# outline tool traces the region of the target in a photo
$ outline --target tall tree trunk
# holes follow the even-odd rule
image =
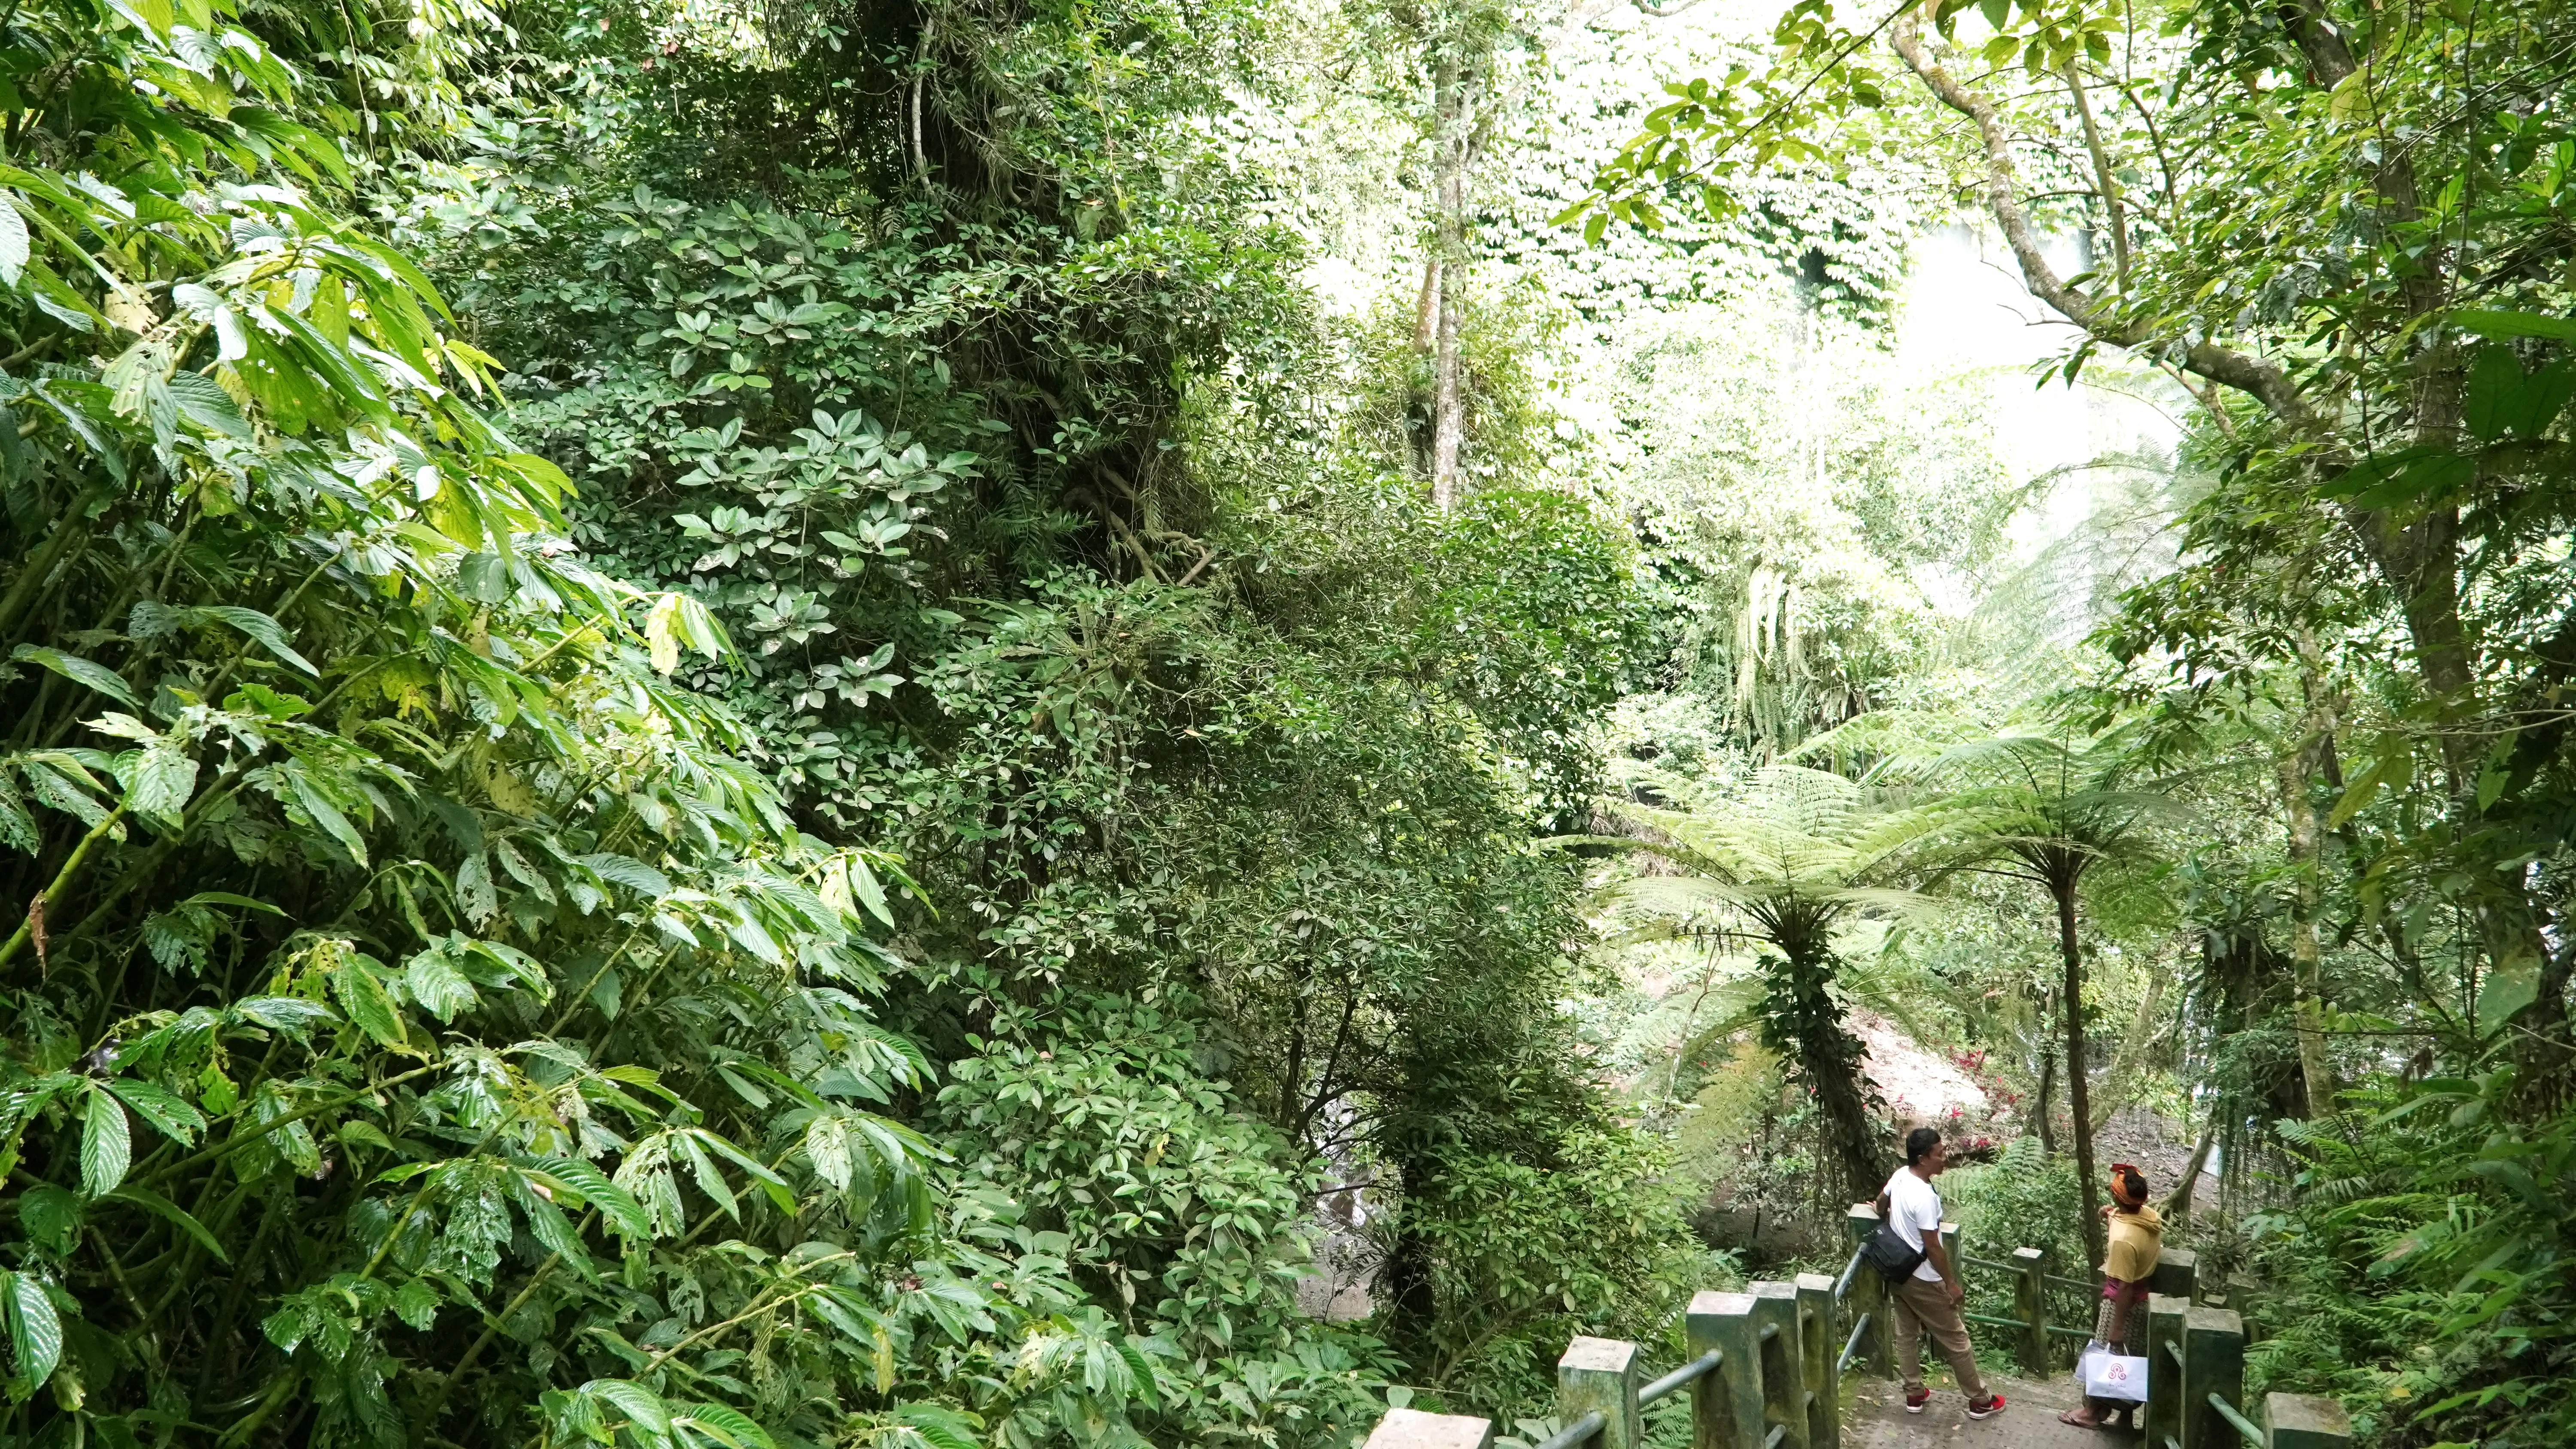
[[[2314,764],[2334,726],[2334,712],[2322,673],[2321,654],[2312,635],[2303,629],[2299,647],[2304,710],[2293,746],[2278,762],[2278,780],[2284,809],[2288,856],[2295,881],[2290,947],[2298,995],[2294,1005],[2303,1093],[2309,1118],[2333,1112],[2335,1088],[2324,1052],[2320,941],[2316,921],[2320,900],[2320,825],[2311,787]]]
[[[2084,1237],[2092,1265],[2104,1260],[2103,1224],[2097,1212],[2099,1188],[2097,1184],[2086,1065],[2086,1037],[2083,1022],[2083,977],[2076,909],[2076,877],[2069,871],[2061,883],[2052,878],[2051,890],[2056,902],[2064,972],[2063,995],[2067,1045],[2067,1081],[2076,1169],[2080,1180]]]
[[[2176,1220],[2189,1215],[2198,1179],[2204,1170],[2217,1138],[2218,1120],[2213,1110],[2202,1132],[2180,1179],[2161,1207],[2162,1215],[2169,1220]]]
[[[1841,1007],[1829,990],[1836,968],[1831,953],[1820,945],[1790,954],[1768,974],[1764,1006],[1766,1045],[1788,1057],[1798,1082],[1816,1103],[1823,1123],[1827,1154],[1839,1176],[1847,1204],[1875,1199],[1891,1167],[1870,1104],[1875,1092],[1867,1077],[1863,1047],[1844,1025]]]
[[[1427,1342],[1438,1315],[1432,1279],[1432,1246],[1426,1236],[1411,1225],[1407,1215],[1413,1211],[1413,1204],[1427,1197],[1433,1170],[1428,1164],[1399,1164],[1400,1190],[1391,1236],[1376,1293],[1385,1326],[1385,1336],[1398,1344],[1415,1337]]]
[[[2058,1064],[2058,1050],[2049,1040],[2049,1015],[2053,993],[2042,993],[2040,1003],[2039,1038],[2041,1042],[2041,1063],[2035,1102],[2034,1119],[2044,1154],[2054,1156],[2057,1151],[2052,1111]]]
[[[1427,356],[1432,354],[1436,345],[1439,298],[1439,280],[1442,270],[1441,258],[1435,255],[1425,260],[1417,304],[1413,347],[1417,353]]]
[[[1459,491],[1459,465],[1463,436],[1463,385],[1461,347],[1463,329],[1466,183],[1468,166],[1467,75],[1458,55],[1444,53],[1435,70],[1437,132],[1436,263],[1437,314],[1434,341],[1433,439],[1431,473],[1432,500],[1437,509],[1454,508]]]

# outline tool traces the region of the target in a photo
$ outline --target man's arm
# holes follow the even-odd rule
[[[1923,1232],[1923,1241],[1927,1260],[1941,1276],[1954,1302],[1963,1301],[1964,1287],[1953,1267],[1939,1231],[1939,1224],[1935,1224]]]

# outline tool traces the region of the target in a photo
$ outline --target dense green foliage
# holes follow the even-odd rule
[[[2569,425],[2569,21],[2553,6],[1801,4],[1764,32],[1688,7],[838,0],[830,4],[464,7],[30,1],[0,17],[0,991],[0,1445],[1341,1446],[1408,1399],[1540,1423],[1566,1335],[1611,1332],[1663,1354],[1690,1290],[1829,1261],[1908,1121],[1937,1120],[1974,1166],[1949,1184],[1973,1253],[2086,1256],[2091,1160],[2157,1150],[2177,1239],[2252,1305],[2258,1384],[2341,1394],[2385,1446],[2565,1438],[2576,1039],[2568,944]],[[2071,340],[2025,381],[1923,332],[1909,280],[1957,218],[1991,229]]]
[[[28,166],[0,215],[0,269],[14,288],[3,620],[18,663],[0,825],[14,851],[7,1115],[16,1212],[0,1227],[14,1388],[8,1442],[1333,1443],[1365,1427],[1391,1377],[1516,1403],[1572,1326],[1651,1325],[1705,1269],[1570,1049],[1574,879],[1531,842],[1596,788],[1585,714],[1615,697],[1645,636],[1623,529],[1591,502],[1497,477],[1456,513],[1433,513],[1336,402],[1367,387],[1293,280],[1299,236],[1247,213],[1273,183],[1195,126],[1279,39],[1249,12],[1021,13],[895,7],[725,22],[545,9],[370,31],[319,13],[17,11]],[[1297,1311],[1323,1155],[1378,1182],[1387,1305],[1374,1337]],[[1557,1232],[1533,1238],[1521,1188],[1544,1182]]]
[[[1593,228],[1747,204],[1783,162],[1871,163],[1890,148],[1949,166],[1960,200],[2002,235],[2029,296],[2069,329],[2055,372],[2069,384],[2115,355],[2152,363],[2188,408],[2179,559],[2129,590],[2076,661],[2086,677],[2038,710],[2085,734],[2122,721],[2144,769],[2185,773],[2201,825],[2133,841],[2169,867],[2159,890],[2197,936],[2172,1067],[2200,1091],[2239,1221],[2210,1226],[2211,1260],[2272,1278],[2258,1367],[2271,1385],[2340,1391],[2384,1443],[2544,1442],[2569,1432],[2563,1221],[2576,1046],[2567,949],[2566,564],[2569,166],[2563,6],[1943,4],[1860,13],[1809,3],[1787,11],[1764,61],[1680,85],[1572,210]],[[2088,245],[2071,267],[2050,232],[2081,231]],[[2133,948],[2170,928],[2131,910]]]

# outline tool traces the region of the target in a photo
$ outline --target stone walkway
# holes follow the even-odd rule
[[[1964,1413],[1964,1400],[1943,1372],[1930,1380],[1933,1401],[1921,1415],[1904,1412],[1902,1389],[1896,1382],[1855,1376],[1844,1418],[1843,1449],[2139,1449],[2139,1435],[2073,1428],[2057,1421],[2057,1414],[2079,1403],[2071,1371],[2044,1383],[1988,1375],[1988,1387],[2007,1398],[2004,1413],[1972,1422]]]

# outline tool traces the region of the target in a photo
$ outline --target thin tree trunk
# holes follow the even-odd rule
[[[2324,1051],[2320,942],[2315,918],[2319,907],[2319,822],[2310,784],[2320,742],[2334,727],[2333,711],[2321,674],[2321,661],[2314,639],[2304,633],[2299,646],[2304,709],[2294,747],[2277,763],[2278,782],[2284,808],[2288,855],[2295,887],[2290,939],[2297,994],[2294,1010],[2304,1099],[2310,1119],[2333,1112],[2335,1088]]]
[[[2052,1113],[2052,1106],[2057,1073],[2058,1051],[2049,1041],[2046,1021],[2047,1003],[2043,998],[2040,1034],[2042,1043],[2042,1059],[2035,1103],[2035,1122],[2044,1153],[2053,1157],[2057,1151]]]
[[[1458,56],[1448,53],[1436,67],[1437,162],[1436,314],[1431,485],[1434,506],[1445,511],[1456,506],[1463,432],[1463,385],[1461,349],[1463,322],[1465,190],[1467,165],[1466,74]]]
[[[2197,1181],[2204,1169],[2216,1141],[2218,1122],[2213,1103],[2213,1110],[2179,1181],[2162,1206],[2162,1215],[2169,1221],[2177,1220],[2190,1212]]]
[[[1439,280],[1442,270],[1441,259],[1436,255],[1425,260],[1418,299],[1413,345],[1415,351],[1426,356],[1432,354],[1436,344],[1439,300]]]
[[[1444,270],[1434,238],[1432,254],[1424,260],[1412,345],[1419,356],[1435,359],[1433,369],[1435,373],[1442,297],[1441,280]],[[1415,401],[1427,426],[1408,434],[1409,459],[1418,475],[1427,479],[1434,476],[1434,440],[1439,412],[1437,381],[1427,393],[1416,395]]]
[[[2086,1042],[2083,1021],[2083,977],[2077,921],[2075,881],[2070,878],[2061,886],[2051,885],[2056,900],[2064,971],[2063,997],[2067,1048],[2067,1081],[2076,1169],[2080,1180],[2084,1236],[2091,1264],[2104,1261],[2103,1225],[2097,1212],[2099,1188],[2095,1176],[2094,1150],[2086,1066]]]

